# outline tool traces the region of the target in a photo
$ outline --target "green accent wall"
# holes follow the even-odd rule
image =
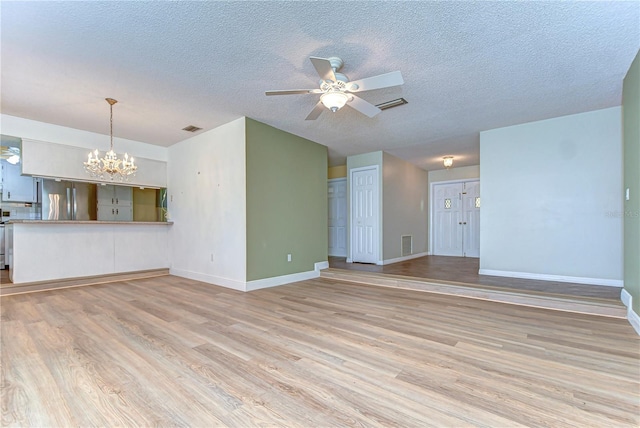
[[[328,260],[328,204],[327,187],[328,155],[326,146],[321,145],[246,117],[247,253],[247,281],[311,271],[316,263]],[[287,254],[292,254],[292,262],[287,262]]]
[[[632,309],[636,314],[640,314],[640,51],[636,56],[623,82],[623,134],[624,184],[623,193],[628,187],[630,194],[630,200],[624,202],[624,288],[632,297]]]

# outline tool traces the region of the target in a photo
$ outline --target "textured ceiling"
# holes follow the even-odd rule
[[[427,169],[441,169],[441,156],[454,155],[457,167],[479,163],[478,131],[613,106],[621,104],[622,80],[640,46],[640,2],[620,2],[119,2],[0,2],[1,23],[1,110],[5,114],[101,133],[109,134],[107,96],[120,100],[114,108],[114,136],[167,146],[192,136],[181,128],[193,124],[207,131],[244,115],[328,146],[331,165],[343,164],[345,156],[383,149]],[[317,121],[303,120],[317,101],[317,95],[264,96],[264,90],[316,88],[318,78],[308,56],[339,56],[346,62],[342,71],[354,80],[400,69],[406,82],[403,86],[362,93],[361,97],[374,104],[404,96],[409,104],[385,111],[371,119],[351,109],[323,113]]]

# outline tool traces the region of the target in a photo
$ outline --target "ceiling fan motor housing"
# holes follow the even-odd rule
[[[339,71],[343,66],[344,62],[341,58],[337,57],[330,57],[326,59],[330,62],[330,64],[334,71],[335,72]]]

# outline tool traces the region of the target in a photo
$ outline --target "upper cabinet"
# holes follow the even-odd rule
[[[37,202],[37,191],[35,179],[29,176],[25,176],[21,175],[21,168],[19,164],[14,165],[3,160],[1,163],[2,171],[2,201],[21,202],[26,202],[30,203]]]
[[[97,216],[98,220],[105,221],[133,221],[132,192],[132,187],[110,185],[97,185],[97,204],[98,202]]]
[[[73,146],[27,139],[22,137],[23,173],[35,176],[65,179],[75,181],[87,181],[114,184],[119,182],[92,178],[84,169],[84,163],[90,150]],[[159,188],[164,188],[167,184],[167,162],[136,157],[135,161],[138,168],[137,173],[122,184],[126,185]]]

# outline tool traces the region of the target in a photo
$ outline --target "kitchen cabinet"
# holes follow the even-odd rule
[[[2,200],[16,202],[28,202],[30,203],[37,202],[37,193],[36,182],[33,177],[21,175],[21,168],[19,164],[16,165],[3,161],[1,165],[2,169]]]
[[[97,219],[103,221],[133,221],[132,192],[132,188],[127,186],[107,185],[97,185],[97,200],[98,204]]]
[[[121,206],[132,206],[132,188],[127,186],[109,185],[98,185],[97,190],[97,194],[98,204]]]
[[[125,206],[98,204],[97,211],[97,219],[100,221],[133,221],[133,211],[131,206]]]

